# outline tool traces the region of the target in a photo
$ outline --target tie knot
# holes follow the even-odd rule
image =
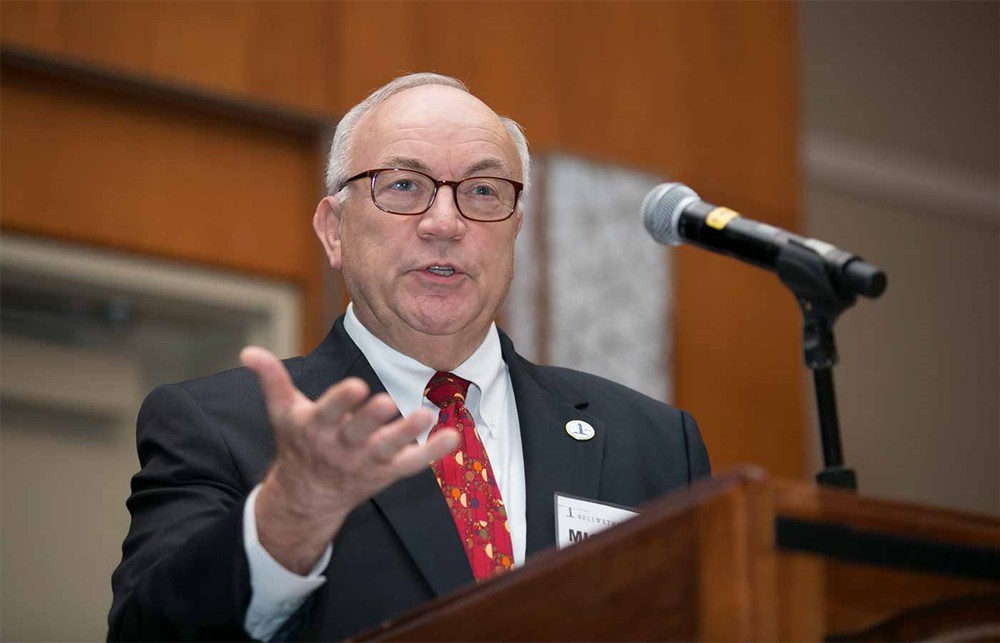
[[[448,372],[439,372],[433,375],[426,386],[424,394],[431,402],[441,408],[454,401],[464,403],[470,382]]]

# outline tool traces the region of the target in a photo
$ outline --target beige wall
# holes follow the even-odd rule
[[[236,354],[246,342],[265,346],[279,355],[293,355],[299,343],[297,318],[298,298],[293,286],[169,263],[77,248],[6,233],[2,239],[3,323],[0,335],[0,405],[3,411],[0,426],[0,641],[102,640],[107,634],[107,610],[111,603],[110,574],[122,557],[121,542],[130,524],[125,502],[136,466],[135,415],[144,394],[158,383],[200,376],[237,365]]]
[[[1000,171],[1000,51],[1000,4],[951,2],[893,3],[805,3],[801,15],[806,188],[803,201],[807,232],[864,256],[887,271],[890,284],[882,300],[860,302],[837,325],[842,362],[836,371],[846,461],[858,470],[862,492],[1000,515]],[[818,447],[811,445],[809,455],[818,464]]]

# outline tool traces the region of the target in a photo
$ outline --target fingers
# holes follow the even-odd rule
[[[418,409],[407,418],[400,418],[374,433],[368,441],[368,456],[374,464],[389,464],[399,451],[413,442],[418,435],[429,428],[435,416],[428,409]]]
[[[357,378],[348,378],[332,386],[314,402],[306,398],[296,387],[281,361],[266,349],[247,346],[239,356],[244,365],[257,375],[279,443],[278,457],[286,456],[299,474],[319,480],[336,481],[331,488],[350,497],[364,498],[401,477],[415,474],[457,448],[459,443],[458,433],[450,429],[437,432],[421,446],[414,439],[429,428],[437,416],[429,409],[417,409],[408,418],[401,418],[393,400],[385,392],[369,397],[369,385]],[[362,469],[370,475],[357,476]]]
[[[387,394],[381,393],[371,397],[363,406],[356,410],[348,422],[343,425],[340,431],[340,443],[346,448],[352,449],[362,447],[373,433],[381,427],[391,422],[398,417],[399,412],[395,404]]]
[[[428,409],[417,409],[407,418],[400,418],[397,406],[386,393],[379,393],[364,401],[368,388],[361,380],[345,380],[327,391],[317,402],[317,416],[325,426],[321,430],[331,436],[338,448],[348,452],[354,451],[356,456],[375,465],[387,465],[398,452],[431,426],[436,416]]]
[[[453,429],[441,429],[424,444],[425,449],[425,453],[421,454],[424,458],[424,462],[423,466],[427,466],[427,463],[438,460],[449,454],[453,453],[459,447],[461,440],[459,433]],[[417,470],[423,467],[418,466]]]
[[[318,422],[331,426],[339,426],[351,418],[350,414],[354,413],[358,407],[368,399],[369,389],[366,383],[354,376],[343,380],[328,389],[315,401],[315,417]]]
[[[302,396],[293,384],[287,370],[277,357],[265,349],[253,346],[249,346],[243,349],[240,355],[241,362],[248,368],[256,374],[260,383],[268,410],[273,419],[287,415],[291,408]]]
[[[422,445],[410,444],[399,451],[393,462],[395,470],[400,478],[418,473],[428,467],[429,463],[440,459],[455,450],[459,445],[459,436],[456,430],[450,429],[442,429],[429,438],[426,443]]]

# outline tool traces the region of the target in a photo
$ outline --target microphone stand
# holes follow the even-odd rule
[[[832,370],[838,360],[833,331],[833,326],[837,318],[857,301],[855,296],[844,297],[836,291],[826,271],[823,259],[813,250],[792,238],[779,251],[775,269],[782,282],[791,289],[798,302],[803,315],[803,346],[806,366],[813,371],[817,407],[824,462],[824,469],[815,475],[818,484],[857,491],[857,478],[854,470],[844,466]]]

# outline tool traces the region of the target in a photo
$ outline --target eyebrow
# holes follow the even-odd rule
[[[410,157],[396,156],[390,156],[384,160],[384,166],[419,171],[428,174],[432,174],[431,168],[421,161]],[[463,178],[473,176],[485,170],[496,171],[506,174],[510,174],[507,164],[501,160],[494,158],[487,158],[479,161],[466,169]]]
[[[472,176],[485,170],[496,171],[509,174],[509,169],[505,163],[498,159],[488,158],[480,161],[474,164],[466,170],[465,177]]]
[[[430,168],[424,163],[414,158],[398,156],[389,156],[382,164],[383,167],[388,167],[414,170],[426,173],[430,173]]]

